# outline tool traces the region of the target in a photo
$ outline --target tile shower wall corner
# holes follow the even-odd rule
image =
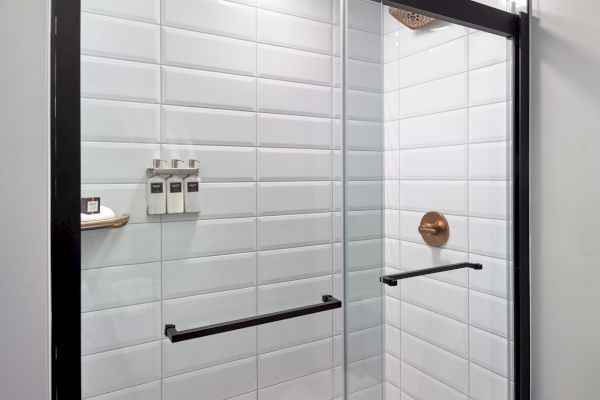
[[[340,114],[334,92],[339,85],[339,0],[131,0],[127,2],[82,0],[82,193],[102,196],[103,204],[131,216],[129,225],[120,230],[84,232],[82,252],[82,356],[84,397],[96,400],[185,400],[193,393],[202,393],[202,400],[322,400],[341,395],[341,313],[330,312],[175,345],[161,338],[165,322],[190,327],[318,302],[322,294],[341,295],[340,233]],[[153,158],[199,159],[203,208],[199,214],[150,217],[145,214],[144,173]],[[352,136],[353,149],[369,158],[355,169],[356,176],[367,180],[380,179],[381,174],[368,168],[368,160],[377,160],[372,140],[381,126],[379,88],[364,77],[376,70],[379,57],[368,47],[356,49],[352,87],[357,111]],[[377,313],[382,301],[370,298],[367,290],[351,306],[368,317],[352,322],[356,330],[371,329],[381,323]],[[357,284],[380,261],[372,250],[357,267]],[[356,17],[355,35],[367,43],[379,43],[378,30],[370,32]],[[356,202],[357,217],[370,222],[373,203],[365,199]],[[373,19],[380,12],[365,0],[352,0]],[[376,362],[372,348],[370,364],[360,359],[353,368],[357,376]],[[373,232],[356,232],[363,239],[355,244],[367,248]],[[357,391],[379,383],[376,370]],[[376,192],[376,181],[359,183]]]

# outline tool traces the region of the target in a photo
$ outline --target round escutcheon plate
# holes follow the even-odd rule
[[[449,225],[445,217],[440,212],[430,211],[423,216],[418,230],[425,242],[429,245],[435,247],[442,247],[448,240],[450,232]]]

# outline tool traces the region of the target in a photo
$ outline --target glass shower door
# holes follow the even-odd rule
[[[512,191],[511,172],[512,132],[513,42],[503,37],[439,20],[410,18],[403,10],[372,1],[348,0],[345,63],[345,193],[346,371],[348,399],[466,400],[513,399],[512,270],[511,239]],[[375,311],[378,304],[382,306],[382,315]],[[380,282],[379,270],[385,278]]]

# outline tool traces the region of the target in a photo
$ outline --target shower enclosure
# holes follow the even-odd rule
[[[513,1],[361,0],[207,0],[55,1],[53,172],[53,374],[54,398],[106,400],[393,400],[528,399],[528,282],[527,17]],[[80,198],[98,202],[100,214],[79,214]],[[164,192],[166,209],[149,213],[148,202]],[[200,198],[200,212],[188,210],[186,194]]]

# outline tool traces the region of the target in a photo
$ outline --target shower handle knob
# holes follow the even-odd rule
[[[422,216],[418,230],[423,240],[429,245],[435,247],[443,246],[448,240],[450,231],[448,222],[442,213],[431,211]]]

